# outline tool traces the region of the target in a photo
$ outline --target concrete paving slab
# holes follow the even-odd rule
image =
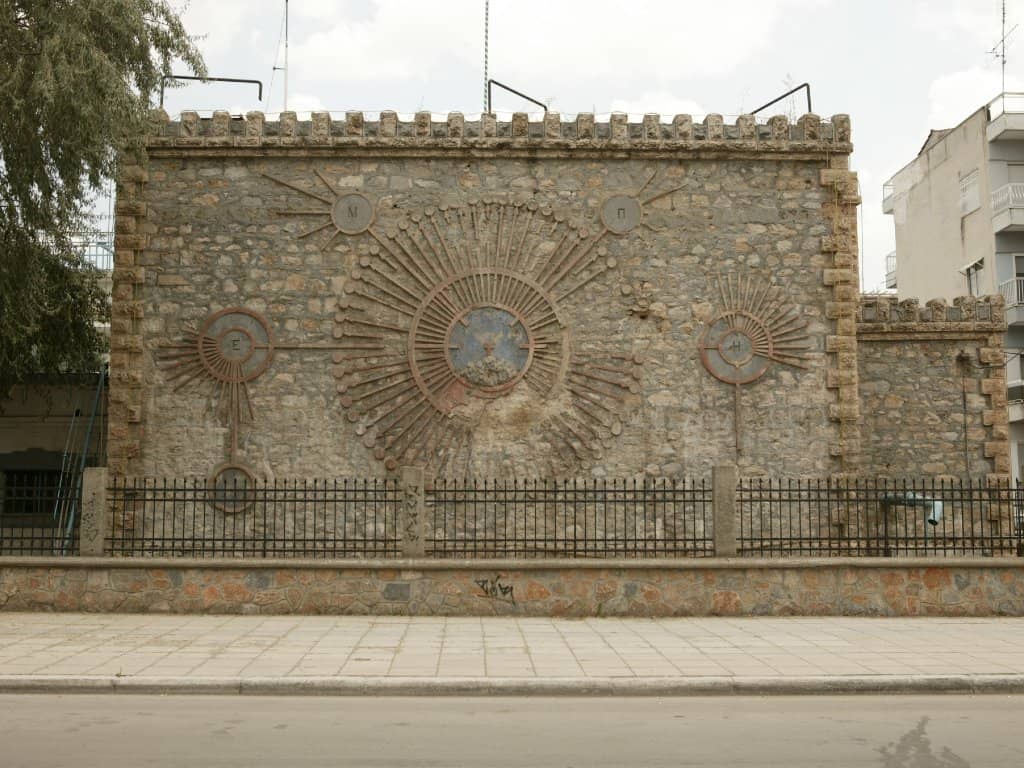
[[[145,616],[109,614],[50,614],[0,613],[0,691],[51,691],[281,693],[493,694],[497,693],[665,695],[719,693],[1024,692],[1024,655],[1019,648],[1024,619],[907,619],[798,617],[761,619],[522,619],[506,618]]]

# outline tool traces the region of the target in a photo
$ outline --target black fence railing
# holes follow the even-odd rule
[[[76,554],[78,549],[78,518],[76,514],[81,491],[78,474],[63,474],[58,471],[7,471],[0,474],[0,555],[48,556]]]
[[[116,478],[107,489],[105,553],[130,556],[388,558],[417,556],[461,558],[690,558],[716,555],[715,519],[722,521],[717,543],[746,557],[916,556],[1024,556],[1024,493],[1020,485],[974,481],[791,480],[745,479],[712,489],[712,482],[697,480],[436,480],[408,488],[393,479],[285,480],[248,482],[242,475],[239,482],[211,484],[201,480]],[[60,513],[76,504],[81,483],[62,485],[58,473],[5,474],[0,494],[0,555],[77,554],[77,516]],[[734,535],[724,521],[735,522]]]
[[[112,514],[112,527],[107,550],[114,555],[220,557],[398,557],[399,541],[397,530],[398,486],[391,480],[280,480],[224,487],[197,480],[116,479],[107,492]]]
[[[1002,482],[929,480],[897,481],[859,479],[839,482],[818,480],[742,480],[737,487],[736,499],[739,522],[738,550],[741,555],[769,557],[811,556],[987,556],[1024,555],[1024,539],[1021,486]]]
[[[500,480],[488,481],[438,480],[426,494],[427,553],[441,557],[593,557],[713,557],[711,486],[702,481],[586,479],[582,480]]]

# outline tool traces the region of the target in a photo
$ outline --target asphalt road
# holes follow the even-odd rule
[[[0,765],[4,768],[154,766],[278,766],[290,768],[317,766],[823,766],[902,768],[955,768],[1024,765],[1024,696],[864,696],[632,698],[365,698],[97,695],[27,695],[0,695]]]

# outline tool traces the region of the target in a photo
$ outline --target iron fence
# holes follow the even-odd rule
[[[0,555],[20,555],[31,556],[76,554],[78,549],[78,519],[74,512],[77,508],[81,491],[79,476],[53,471],[0,472]]]
[[[441,557],[580,557],[713,557],[711,486],[702,481],[587,479],[583,480],[444,480],[436,481],[426,495],[428,528],[426,538],[428,554]]]
[[[222,557],[394,557],[400,555],[397,522],[399,491],[395,481],[361,479],[329,480],[279,480],[218,486],[201,480],[116,479],[107,492],[113,520],[107,549],[113,555]]]
[[[477,558],[607,557],[672,558],[714,556],[715,515],[733,515],[733,505],[715,509],[711,483],[700,480],[434,480],[416,500],[395,480],[376,479],[248,481],[212,484],[202,480],[116,478],[108,489],[107,551],[112,555],[226,557],[396,557],[425,550],[426,556]],[[1020,485],[979,481],[786,480],[745,479],[735,486],[736,545],[739,555],[771,557],[840,556],[1024,556],[1024,493]],[[82,483],[62,481],[60,473],[7,473],[0,474],[0,555],[77,554],[77,514]],[[424,548],[412,548],[402,532],[421,531]],[[418,522],[410,528],[408,515],[416,513]]]
[[[739,523],[738,550],[741,555],[771,557],[808,556],[980,556],[1024,555],[1021,487],[1003,483],[928,480],[896,481],[861,479],[838,482],[822,480],[755,480],[740,481],[736,495]]]

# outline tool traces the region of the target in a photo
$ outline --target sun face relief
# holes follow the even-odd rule
[[[528,329],[512,311],[495,306],[486,306],[471,309],[454,321],[448,331],[447,358],[453,372],[469,388],[477,394],[495,396],[511,389],[527,371],[532,355],[532,345]]]

